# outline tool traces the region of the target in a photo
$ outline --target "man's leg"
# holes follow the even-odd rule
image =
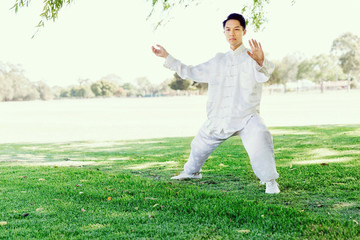
[[[174,179],[197,178],[201,178],[200,172],[202,167],[207,159],[214,150],[224,141],[229,137],[213,134],[208,134],[204,127],[202,127],[196,136],[193,140],[191,144],[191,150],[189,158],[187,162],[184,166],[184,172],[178,176],[171,178]]]
[[[267,182],[267,187],[273,184],[277,189],[277,184],[275,181],[279,176],[276,170],[274,151],[273,143],[271,134],[263,122],[259,115],[254,115],[248,122],[240,133],[240,137],[242,138],[243,144],[249,156],[252,167],[255,174],[262,182]]]

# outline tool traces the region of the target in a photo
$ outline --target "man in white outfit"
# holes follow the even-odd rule
[[[233,13],[223,23],[224,33],[231,49],[225,53],[219,53],[209,61],[196,66],[187,66],[169,54],[162,46],[152,47],[153,54],[166,59],[164,66],[178,73],[180,77],[198,82],[208,82],[207,120],[201,128],[191,144],[191,153],[182,173],[171,179],[203,178],[200,172],[203,165],[212,152],[223,142],[233,136],[240,136],[247,152],[254,172],[261,182],[266,184],[266,194],[280,193],[276,180],[279,176],[276,170],[272,137],[259,115],[259,110],[262,88],[262,83],[267,81],[274,69],[274,65],[265,58],[261,45],[255,40],[249,40],[251,51],[244,46],[243,37],[246,33],[246,24],[243,15]]]

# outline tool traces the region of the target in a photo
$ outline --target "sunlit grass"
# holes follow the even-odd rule
[[[281,193],[277,195],[265,195],[265,190],[253,173],[246,153],[239,137],[232,138],[216,149],[204,166],[202,179],[187,181],[174,181],[169,178],[181,171],[190,151],[191,138],[175,138],[144,140],[97,142],[77,142],[50,144],[0,144],[0,238],[9,239],[103,239],[308,239],[360,239],[360,156],[360,126],[350,126],[322,126],[273,128],[275,151]]]

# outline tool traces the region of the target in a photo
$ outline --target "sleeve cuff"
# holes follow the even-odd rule
[[[257,62],[255,66],[255,67],[257,71],[263,73],[267,75],[270,75],[272,72],[274,68],[274,67],[273,63],[269,61],[265,58],[263,64],[263,66],[260,66]]]
[[[164,63],[164,67],[167,67],[165,68],[171,69],[171,68],[174,64],[176,61],[176,59],[172,56],[169,54],[166,58]]]

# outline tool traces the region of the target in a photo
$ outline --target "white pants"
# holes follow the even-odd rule
[[[200,172],[203,165],[212,152],[224,141],[233,136],[240,136],[250,159],[251,166],[256,176],[263,182],[267,182],[273,179],[277,179],[279,175],[276,170],[273,142],[271,134],[261,119],[259,115],[255,115],[248,120],[244,127],[244,128],[236,132],[227,134],[223,133],[209,133],[204,126],[200,129],[198,133],[191,143],[191,152],[188,160],[184,167],[184,171],[190,174]]]

